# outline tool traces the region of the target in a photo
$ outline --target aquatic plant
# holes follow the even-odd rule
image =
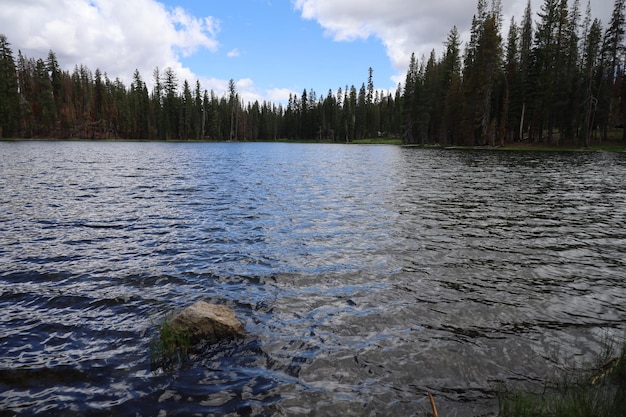
[[[556,383],[546,383],[541,393],[518,391],[501,391],[499,398],[500,409],[499,417],[620,417],[626,416],[626,343],[622,344],[621,352],[615,354],[614,344],[608,343],[599,356],[596,365],[585,369],[580,369],[564,372]]]
[[[150,360],[153,368],[157,368],[170,369],[182,363],[188,358],[190,349],[192,344],[190,335],[186,332],[179,329],[176,325],[172,324],[169,317],[165,317],[160,324],[158,330],[151,340],[150,349]]]

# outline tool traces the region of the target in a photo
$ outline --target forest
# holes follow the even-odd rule
[[[0,138],[51,138],[242,141],[307,140],[346,142],[375,137],[401,138],[404,144],[455,146],[495,146],[516,142],[587,146],[609,140],[626,142],[624,120],[626,116],[625,49],[624,43],[626,0],[615,0],[610,20],[606,25],[592,16],[590,1],[583,12],[579,0],[545,0],[535,15],[529,1],[521,20],[512,19],[505,36],[503,29],[501,0],[478,0],[476,12],[471,21],[471,37],[463,46],[456,26],[450,29],[441,56],[411,57],[405,81],[393,91],[381,91],[374,88],[372,67],[359,88],[347,85],[323,94],[305,89],[300,95],[292,94],[285,105],[266,102],[243,103],[233,79],[222,96],[202,88],[200,82],[180,81],[172,68],[154,68],[150,91],[140,71],[134,71],[130,87],[117,78],[112,80],[98,68],[94,72],[80,63],[71,71],[61,69],[53,50],[44,58],[25,57],[18,49],[16,57],[6,36],[0,34]]]

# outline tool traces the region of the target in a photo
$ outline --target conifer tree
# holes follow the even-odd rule
[[[238,103],[238,97],[235,83],[233,79],[230,79],[228,85],[228,91],[229,97],[228,101],[230,110],[230,127],[229,140],[234,140],[237,136],[236,116]]]
[[[518,136],[520,141],[524,139],[524,133],[529,125],[530,116],[534,111],[534,102],[532,94],[531,65],[531,56],[533,32],[531,2],[528,0],[524,13],[520,35],[520,63],[519,67],[520,87],[519,93],[522,104],[520,112],[520,119]],[[532,142],[532,131],[529,131],[529,138]]]
[[[459,129],[459,121],[461,118],[461,98],[460,93],[461,77],[460,37],[457,29],[455,25],[449,33],[445,44],[446,50],[442,61],[441,76],[441,85],[442,97],[444,102],[443,109],[443,119],[439,135],[438,142],[446,144],[455,144],[455,139],[461,136]]]
[[[603,135],[606,140],[607,136],[607,130],[609,125],[624,125],[624,117],[619,114],[620,104],[623,100],[621,96],[622,88],[616,88],[616,81],[621,80],[624,72],[624,37],[626,26],[626,0],[615,0],[614,6],[609,25],[606,31],[603,44],[604,68],[606,72],[607,88],[602,101],[607,112]],[[626,139],[626,130],[624,136]]]
[[[17,133],[20,104],[19,102],[17,72],[12,50],[6,36],[0,34],[0,139],[4,136],[13,136]]]

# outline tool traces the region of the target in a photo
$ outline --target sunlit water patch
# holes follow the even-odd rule
[[[444,151],[381,146],[270,144],[195,144],[62,142],[0,143],[0,373],[0,408],[9,414],[88,415],[426,415],[431,411],[425,392],[433,392],[442,415],[478,415],[496,410],[495,389],[504,384],[529,384],[548,376],[558,364],[590,361],[606,337],[624,338],[626,311],[626,158],[623,154]],[[165,316],[200,299],[233,307],[248,332],[241,340],[198,346],[187,362],[174,369],[160,369],[150,362],[150,343]]]

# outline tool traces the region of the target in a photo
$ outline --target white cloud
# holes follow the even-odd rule
[[[111,78],[119,77],[128,83],[135,69],[139,70],[146,82],[150,82],[155,67],[164,68],[171,67],[180,79],[195,80],[195,75],[181,63],[180,56],[189,56],[202,47],[215,52],[219,46],[217,35],[220,29],[219,22],[213,17],[200,18],[192,16],[181,8],[167,9],[164,5],[154,0],[3,0],[0,10],[0,27],[15,49],[21,49],[24,55],[36,58],[45,57],[49,50],[54,50],[62,68],[70,70],[77,64],[84,64],[93,71],[98,67]]]
[[[273,88],[265,90],[257,87],[251,78],[243,78],[235,81],[236,91],[244,103],[252,103],[256,101],[263,104],[263,101],[268,101],[277,105],[280,104],[286,105],[290,94],[296,94],[294,91],[286,88]],[[228,95],[228,80],[221,80],[213,78],[200,78],[202,88],[213,91],[218,97],[223,97]]]
[[[413,0],[292,0],[293,5],[303,18],[317,21],[325,30],[325,34],[337,41],[350,41],[372,37],[378,38],[384,45],[391,62],[398,74],[392,78],[394,82],[403,81],[411,54],[415,53],[419,60],[422,56],[428,57],[433,48],[439,57],[443,51],[443,44],[453,26],[457,27],[464,42],[468,40],[472,17],[476,12],[477,1],[457,0],[418,1]],[[517,22],[521,21],[528,0],[502,0],[504,27],[502,37],[506,38],[510,16],[515,16]],[[593,15],[602,18],[606,22],[612,8],[608,0],[591,0]],[[532,0],[533,21],[537,15],[543,0]],[[581,0],[582,13],[587,1]]]
[[[228,80],[200,76],[184,65],[181,58],[190,56],[203,48],[215,53],[219,48],[218,35],[221,29],[219,20],[212,16],[201,17],[193,16],[180,7],[168,8],[157,0],[1,0],[0,15],[0,33],[6,35],[16,54],[19,48],[26,57],[46,58],[49,50],[54,51],[62,68],[72,71],[75,65],[83,64],[93,71],[99,69],[111,79],[119,77],[129,86],[134,70],[138,69],[144,81],[152,89],[154,69],[158,67],[162,74],[166,68],[171,67],[181,84],[186,79],[194,87],[196,78],[200,81],[202,89],[212,90],[220,97],[228,92]],[[236,82],[238,91],[244,101],[266,100],[270,97],[280,100],[283,96],[275,91],[263,92],[255,86],[252,79],[246,78]],[[228,58],[241,55],[237,48],[227,53]]]
[[[268,90],[266,95],[271,102],[276,103],[280,103],[284,104],[288,103],[289,98],[290,94],[297,94],[293,90],[286,88],[273,88]]]
[[[294,7],[301,12],[303,18],[315,20],[326,30],[326,34],[337,41],[348,41],[368,38],[372,36],[381,40],[394,67],[400,72],[405,72],[411,53],[415,52],[419,56],[423,55],[427,56],[433,48],[439,50],[449,31],[455,24],[460,30],[471,17],[475,8],[475,2],[452,0],[424,1],[406,0],[345,0],[340,2],[333,0],[294,0]]]
[[[263,92],[255,85],[253,80],[249,78],[244,78],[239,80],[235,82],[237,91],[244,103],[252,103],[256,101],[260,103],[269,100],[276,103],[280,102],[280,100],[275,100],[269,97],[271,90]]]

